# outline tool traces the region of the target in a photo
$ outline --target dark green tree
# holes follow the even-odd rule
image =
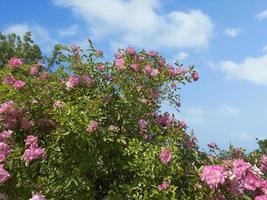
[[[0,32],[0,68],[3,68],[4,64],[6,64],[9,59],[13,57],[19,57],[23,59],[24,63],[30,64],[35,63],[42,59],[43,59],[42,53],[39,46],[35,44],[31,37],[31,33],[30,32],[26,32],[23,37],[21,37],[13,33],[12,34],[8,34],[6,35]]]

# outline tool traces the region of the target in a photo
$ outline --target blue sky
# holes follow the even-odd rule
[[[107,57],[111,58],[116,48],[131,46],[141,49],[155,49],[167,58],[169,62],[179,59],[185,65],[195,64],[201,75],[200,80],[196,83],[188,85],[182,88],[181,93],[182,105],[180,113],[175,113],[179,119],[185,119],[190,128],[194,130],[202,147],[211,141],[215,142],[220,146],[226,148],[230,143],[251,150],[257,147],[255,138],[267,138],[267,125],[266,121],[267,107],[267,11],[267,1],[263,0],[252,1],[248,0],[220,0],[216,1],[206,0],[199,1],[193,0],[47,0],[29,0],[25,1],[13,0],[1,0],[0,31],[5,33],[14,32],[21,35],[26,31],[31,30],[35,41],[40,45],[45,53],[49,52],[55,43],[71,44],[76,43],[86,48],[86,38],[90,37],[94,42],[96,47],[105,50]],[[163,110],[175,112],[171,107],[164,105]]]

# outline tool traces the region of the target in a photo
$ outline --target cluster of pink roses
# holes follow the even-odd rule
[[[260,169],[256,166],[256,165],[252,166],[251,164],[247,162],[242,159],[230,160],[224,161],[223,165],[217,165],[203,166],[200,176],[202,181],[206,183],[211,189],[215,189],[221,197],[224,194],[220,194],[220,190],[224,187],[228,189],[231,194],[235,197],[242,196],[246,192],[252,195],[257,200],[262,200],[267,199],[267,181],[263,177],[263,172],[260,170],[265,168],[267,164],[266,160],[266,156],[262,156],[260,165]]]
[[[98,122],[94,120],[92,120],[88,125],[86,130],[88,131],[86,132],[92,133],[96,131],[98,127]]]
[[[20,121],[22,112],[21,109],[16,107],[13,101],[7,101],[1,104],[0,105],[0,120],[3,124],[5,128],[10,129],[15,127]]]
[[[9,75],[5,77],[2,82],[6,84],[10,85],[16,88],[16,89],[20,89],[25,88],[23,87],[27,84],[23,81],[21,80],[16,80],[13,76]]]
[[[23,60],[20,58],[15,57],[11,58],[8,62],[8,66],[9,64],[10,68],[14,69],[22,65],[23,64]]]
[[[25,143],[27,147],[22,157],[22,158],[26,163],[27,166],[31,161],[36,160],[41,158],[45,158],[45,149],[40,147],[39,148],[38,141],[38,136],[30,135],[25,139]]]
[[[32,193],[32,198],[28,200],[46,200],[45,196],[40,193],[34,193],[33,195]]]
[[[21,128],[25,130],[27,130],[33,127],[34,126],[34,122],[26,116],[22,116],[22,111],[20,108],[16,107],[13,101],[8,101],[1,104],[0,105],[0,121],[2,121],[5,128],[9,129],[14,128],[18,125],[20,125]]]
[[[71,75],[66,83],[66,86],[68,90],[70,90],[76,87],[77,86],[83,81],[86,86],[91,87],[93,84],[93,80],[91,76],[89,75],[84,75],[80,77],[81,76],[76,75],[72,75],[72,77]]]
[[[180,66],[176,68],[170,65],[167,65],[166,64],[164,59],[161,58],[156,51],[150,51],[145,55],[141,55],[137,54],[135,49],[133,47],[129,47],[122,51],[117,52],[115,56],[116,58],[114,62],[115,67],[119,70],[125,70],[127,67],[126,61],[125,61],[127,56],[129,56],[133,58],[135,62],[129,65],[130,69],[135,72],[142,71],[145,75],[149,75],[153,77],[154,77],[158,76],[163,70],[164,72],[163,67],[166,65],[167,72],[169,76],[175,79],[178,77],[182,77],[188,72],[184,67]],[[147,59],[146,56],[147,56],[156,60],[157,61],[157,65],[156,66],[152,66],[142,62]],[[195,71],[193,71],[191,75],[192,79],[196,82],[199,78],[199,73]]]
[[[11,136],[13,132],[14,131],[8,130],[4,131],[3,130],[0,134],[0,163],[3,163],[8,155],[9,155],[11,151],[11,147],[7,144],[8,140]],[[0,164],[0,183],[2,183],[6,181],[10,178],[10,174],[4,169],[4,164]]]

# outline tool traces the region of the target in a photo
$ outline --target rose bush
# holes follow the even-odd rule
[[[138,52],[133,48],[120,49],[116,52],[114,60],[106,62],[102,51],[96,50],[90,41],[90,48],[86,51],[75,45],[68,47],[57,45],[53,54],[54,70],[49,72],[42,64],[35,63],[31,64],[27,63],[20,57],[11,58],[0,71],[0,141],[0,189],[2,197],[9,199],[80,199],[167,199],[209,199],[212,194],[211,190],[202,186],[203,182],[199,178],[199,167],[209,162],[206,154],[198,150],[195,137],[187,131],[186,123],[182,119],[178,120],[168,113],[161,113],[160,104],[167,101],[178,108],[180,104],[178,91],[179,85],[198,80],[199,74],[195,71],[193,66],[186,68],[178,63],[174,66],[170,65],[155,51],[143,51]],[[212,180],[215,188],[226,180],[218,173],[219,182]],[[210,179],[208,175],[204,180]]]

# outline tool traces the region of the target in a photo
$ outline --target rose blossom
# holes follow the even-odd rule
[[[71,75],[66,83],[67,88],[68,90],[72,89],[76,86],[80,84],[80,77],[76,75],[73,75],[72,77]]]
[[[94,81],[93,80],[91,76],[92,75],[83,75],[82,78],[85,83],[88,87],[91,87],[92,86]]]
[[[37,146],[38,145],[31,145],[30,147],[26,149],[22,157],[22,159],[28,163],[29,162],[33,160],[36,160],[40,158],[44,157],[45,153],[45,149]]]
[[[13,85],[16,89],[20,89],[25,88],[23,87],[27,84],[25,82],[21,80],[18,80],[14,82]]]
[[[125,52],[131,55],[135,55],[136,54],[136,50],[132,47],[129,47],[125,49]]]
[[[33,194],[31,199],[28,200],[46,200],[45,196],[40,193],[37,193]]]
[[[196,81],[199,79],[199,73],[195,71],[194,71],[191,76],[192,76],[193,80]]]
[[[6,78],[5,76],[2,82],[6,84],[13,85],[15,83],[16,79],[11,75],[7,75]]]
[[[163,181],[162,184],[158,185],[158,190],[160,191],[168,189],[169,185],[167,181]]]
[[[58,100],[53,103],[53,108],[60,108],[64,106],[64,102]]]
[[[151,50],[153,51],[149,51],[149,55],[152,57],[156,57],[158,54],[158,52]]]
[[[22,129],[27,130],[33,127],[34,125],[34,124],[33,120],[28,119],[30,118],[24,117],[23,117],[21,121],[21,125]]]
[[[126,68],[124,59],[122,58],[118,59],[116,59],[115,62],[115,66],[119,69],[125,69]]]
[[[86,131],[87,129],[87,132],[91,133],[96,131],[98,127],[98,122],[93,120],[94,121],[91,121],[88,125]]]
[[[138,72],[139,66],[136,64],[131,64],[130,67],[132,70],[136,72],[137,70]]]
[[[148,122],[146,120],[142,119],[140,119],[138,123],[139,127],[139,128],[143,130],[147,128]]]
[[[7,112],[13,107],[14,103],[11,99],[10,101],[7,101],[1,104],[0,105],[0,114],[3,113]]]
[[[2,131],[0,134],[0,142],[2,142],[11,137],[11,136],[13,132],[12,130],[8,130],[6,131]]]
[[[20,58],[12,57],[14,58],[12,58],[8,61],[8,65],[13,69],[14,69],[22,65],[23,63],[22,59]]]
[[[184,129],[186,129],[187,125],[186,125],[185,121],[180,121],[178,122],[180,127]]]
[[[264,195],[260,195],[255,197],[255,200],[267,200],[267,195],[265,193]]]
[[[217,146],[217,144],[213,142],[211,142],[206,145],[210,148],[216,148]]]
[[[30,75],[33,76],[34,76],[38,74],[38,70],[39,70],[38,66],[32,66],[30,69]]]
[[[223,184],[225,181],[226,172],[224,167],[223,166],[215,165],[211,165],[209,166],[204,166],[201,173],[201,180],[207,183],[210,188],[212,189],[217,188],[219,184]]]
[[[6,181],[10,178],[10,174],[4,169],[4,165],[2,163],[0,166],[0,183],[4,183]]]
[[[168,149],[163,149],[160,154],[160,159],[163,164],[166,165],[170,162],[172,158],[172,154],[170,150]]]
[[[32,145],[37,144],[38,140],[38,136],[30,135],[29,134],[25,140],[24,140],[26,144],[27,145],[31,146]]]

